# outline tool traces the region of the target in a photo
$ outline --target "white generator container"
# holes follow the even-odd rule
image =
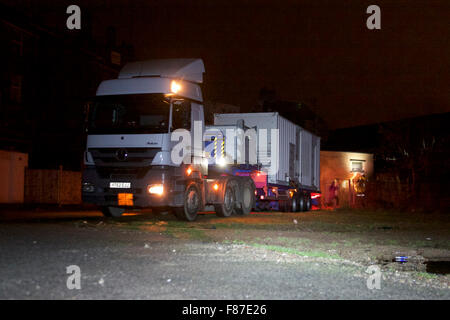
[[[231,125],[238,126],[238,122],[244,121],[244,126],[256,129],[258,137],[261,129],[267,129],[267,142],[268,140],[267,152],[261,152],[258,142],[258,151],[257,159],[259,163],[264,163],[264,158],[271,157],[271,129],[278,129],[278,154],[276,158],[278,162],[278,169],[276,173],[269,174],[268,181],[271,184],[288,185],[291,180],[297,183],[303,188],[312,191],[319,191],[320,187],[320,138],[279,115],[276,111],[275,113],[240,113],[218,114],[214,114],[214,126],[222,126]]]

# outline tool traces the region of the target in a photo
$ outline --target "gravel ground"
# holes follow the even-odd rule
[[[88,223],[75,218],[72,212],[67,219],[53,220],[13,221],[0,223],[0,299],[450,299],[450,290],[432,279],[417,281],[403,273],[384,271],[380,290],[369,290],[366,285],[368,274],[364,273],[367,267],[352,260],[305,257],[287,252],[279,252],[249,245],[219,242],[204,239],[178,238],[159,230],[146,230],[125,228],[115,225],[107,225],[99,218]],[[66,267],[70,265],[78,265],[81,270],[81,290],[69,290],[66,286],[67,276]]]

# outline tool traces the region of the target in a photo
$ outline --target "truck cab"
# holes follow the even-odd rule
[[[207,173],[207,166],[176,164],[171,160],[171,152],[175,142],[171,140],[171,133],[176,129],[186,129],[191,131],[195,122],[204,123],[202,91],[200,85],[203,80],[204,67],[202,59],[163,59],[129,63],[120,72],[118,78],[101,82],[89,111],[87,129],[87,139],[84,162],[82,189],[83,202],[98,204],[106,216],[119,216],[128,208],[138,208],[151,207],[157,210],[183,206],[187,181],[200,178]],[[194,206],[199,207],[200,199],[192,199]],[[192,196],[201,197],[201,191]]]

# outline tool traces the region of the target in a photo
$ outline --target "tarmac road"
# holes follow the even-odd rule
[[[98,212],[59,212],[41,213],[23,212],[2,212],[0,226],[0,299],[450,299],[450,290],[416,285],[383,279],[380,290],[368,290],[366,283],[368,275],[363,268],[357,265],[337,263],[324,260],[302,258],[242,245],[175,239],[163,233],[112,227],[91,227],[103,221]],[[81,273],[81,289],[68,289],[66,284],[69,276],[65,269],[71,265],[79,265]],[[93,222],[86,226],[79,223],[81,218]]]

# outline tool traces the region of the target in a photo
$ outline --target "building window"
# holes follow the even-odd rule
[[[361,172],[365,171],[363,169],[363,161],[351,161],[351,171],[354,172]]]

